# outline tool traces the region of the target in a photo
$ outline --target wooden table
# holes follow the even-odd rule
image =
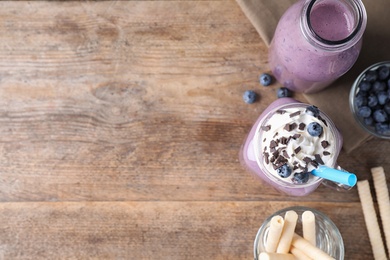
[[[258,75],[268,71],[267,48],[234,0],[222,1],[189,1],[184,1],[22,2],[0,2],[0,224],[0,259],[253,259],[253,243],[256,232],[265,218],[275,211],[288,206],[299,205],[316,208],[329,216],[339,228],[344,238],[346,259],[373,259],[357,189],[341,194],[322,186],[315,193],[303,198],[285,196],[257,181],[240,166],[238,153],[245,136],[258,116],[276,97],[277,83],[269,87],[259,86]],[[388,141],[373,140],[350,154],[342,152],[339,158],[340,165],[357,174],[359,179],[371,179],[370,167],[381,166],[390,171]],[[242,95],[246,89],[254,89],[262,98],[251,106],[243,102]]]

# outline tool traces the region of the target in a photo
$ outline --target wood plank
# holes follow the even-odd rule
[[[258,229],[265,218],[277,210],[294,205],[306,206],[318,209],[328,215],[339,228],[344,239],[346,248],[345,259],[372,259],[371,249],[368,240],[361,208],[359,203],[295,203],[270,201],[270,202],[84,202],[52,203],[48,202],[10,203],[0,203],[0,258],[6,259],[173,259],[251,259],[253,255],[253,241]]]

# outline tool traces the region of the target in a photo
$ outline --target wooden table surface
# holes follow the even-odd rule
[[[288,206],[298,205],[312,207],[325,213],[335,222],[344,238],[346,259],[373,259],[360,202],[356,188],[347,193],[339,193],[322,186],[309,196],[300,198],[286,196],[255,180],[239,163],[238,152],[247,133],[258,116],[276,97],[277,83],[269,87],[261,87],[257,77],[268,70],[266,46],[234,0],[186,1],[0,2],[0,259],[253,259],[253,243],[256,232],[266,217],[275,211]],[[388,142],[375,139],[349,154],[342,152],[338,164],[372,183],[370,167],[381,166],[390,173]],[[242,94],[246,89],[255,89],[261,100],[251,105],[243,103]],[[303,102],[301,95],[294,95]]]

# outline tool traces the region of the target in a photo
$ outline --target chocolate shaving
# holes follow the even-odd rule
[[[324,163],[320,155],[319,154],[315,154],[315,160],[318,164],[323,165],[324,165]]]
[[[303,160],[306,164],[309,164],[312,160],[312,159],[308,157],[304,157]]]
[[[277,147],[278,145],[276,141],[274,140],[273,139],[270,143],[270,147],[271,149]]]
[[[324,151],[323,154],[325,156],[327,156],[331,154],[330,152]]]
[[[269,153],[264,153],[265,161],[268,166],[269,163]]]
[[[297,139],[302,135],[300,134],[294,134],[292,137],[292,139],[296,140]]]
[[[281,137],[280,139],[280,143],[284,145],[287,145],[289,140],[285,137]]]
[[[293,124],[286,124],[284,128],[285,130],[289,132],[293,130],[297,127],[297,124],[295,123],[291,123]]]
[[[287,152],[286,150],[282,150],[284,151],[282,153],[285,158],[290,159],[290,157]]]
[[[326,121],[327,120],[323,119],[319,114],[318,119],[323,122],[325,126],[328,126]]]
[[[260,128],[264,131],[269,131],[271,129],[271,125],[265,125],[267,126],[263,126]]]
[[[283,114],[287,112],[284,110],[280,110],[282,109],[276,111],[277,114]]]
[[[276,132],[273,137],[274,138],[279,135],[279,134],[280,133]]]
[[[303,131],[305,129],[306,125],[305,123],[300,123],[298,128],[300,128],[298,129]]]
[[[325,149],[329,146],[329,142],[325,140],[321,142],[321,146]]]
[[[295,154],[297,154],[301,151],[301,147],[299,145],[298,147],[294,149]]]
[[[310,163],[316,168],[318,167],[319,163],[316,161],[312,160]]]
[[[300,111],[296,111],[296,112],[290,114],[290,118],[300,115],[301,112]]]

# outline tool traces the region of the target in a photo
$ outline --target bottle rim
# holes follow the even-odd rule
[[[322,0],[307,0],[305,5],[303,9],[303,14],[301,17],[301,29],[303,32],[305,37],[308,41],[320,46],[324,49],[328,50],[332,50],[336,48],[345,49],[349,48],[353,44],[354,44],[360,40],[362,36],[366,26],[367,20],[367,16],[365,8],[363,3],[359,0],[350,0],[352,10],[355,10],[355,15],[357,22],[352,32],[348,36],[343,39],[339,40],[329,40],[322,37],[314,30],[310,18],[311,12],[316,2],[320,1]]]

